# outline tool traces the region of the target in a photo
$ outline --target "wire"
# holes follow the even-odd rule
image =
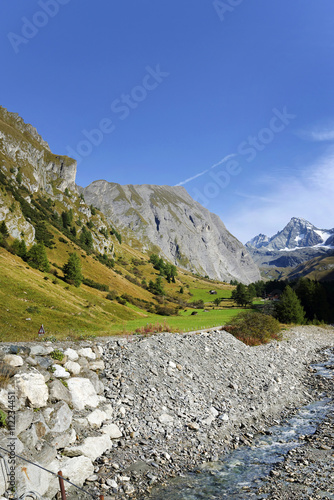
[[[59,478],[60,477],[65,481],[79,490],[87,494],[96,500],[96,496],[92,494],[80,487],[75,484],[69,480],[64,478],[64,477],[37,464],[23,457],[11,452],[12,455],[13,453],[16,457],[21,459],[55,476]],[[0,446],[0,449],[3,450],[7,453],[9,453],[7,449]]]

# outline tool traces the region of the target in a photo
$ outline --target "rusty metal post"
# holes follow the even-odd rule
[[[60,487],[61,495],[62,500],[66,500],[66,494],[65,490],[64,483],[62,475],[62,471],[59,471],[58,474],[59,483]]]
[[[100,495],[100,500],[104,500],[104,495]]]

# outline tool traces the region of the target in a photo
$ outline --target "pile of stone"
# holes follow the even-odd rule
[[[0,351],[0,408],[9,412],[11,395],[15,395],[16,418],[15,427],[15,452],[53,472],[62,471],[62,475],[97,498],[103,493],[106,499],[147,498],[153,486],[187,470],[201,470],[201,464],[220,458],[225,452],[242,444],[249,444],[256,433],[261,432],[288,412],[316,398],[321,393],[309,368],[310,363],[319,359],[321,350],[334,344],[334,330],[314,327],[300,327],[286,333],[285,340],[255,347],[248,347],[226,332],[214,330],[188,334],[164,333],[145,338],[129,338],[97,339],[91,342],[54,344],[43,342],[19,345],[2,344]],[[57,477],[18,459],[16,471],[17,496],[28,491],[38,492],[44,500],[54,499],[59,489]],[[67,484],[68,500],[93,498]],[[11,434],[11,427],[0,430],[0,447],[7,449]],[[0,495],[11,499],[3,480],[0,473]]]
[[[0,380],[2,384],[0,391],[0,407],[10,415],[7,428],[1,428],[0,437],[1,454],[6,455],[5,450],[9,450],[55,473],[62,470],[63,476],[78,486],[82,486],[87,479],[94,478],[95,469],[93,462],[112,447],[112,440],[120,438],[122,433],[113,421],[113,409],[104,396],[104,386],[98,375],[106,367],[101,357],[103,351],[101,346],[82,347],[77,349],[56,347],[49,343],[39,343],[30,345],[11,345],[3,347],[0,353]],[[16,482],[16,497],[33,490],[45,499],[53,498],[59,489],[58,478],[28,462],[16,458],[16,472],[11,476]],[[0,473],[0,494],[5,494],[4,498],[12,498],[4,475]],[[70,491],[72,487],[66,486],[66,490]]]

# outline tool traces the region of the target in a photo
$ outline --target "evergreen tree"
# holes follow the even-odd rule
[[[216,297],[213,302],[214,302],[214,304],[218,307],[220,304],[222,300],[222,298]]]
[[[48,272],[50,267],[50,266],[44,245],[43,243],[39,243],[33,245],[30,249],[27,254],[27,260],[30,266],[35,268],[43,272]]]
[[[239,283],[236,288],[232,293],[232,298],[237,304],[242,306],[246,306],[250,303],[252,299],[250,294],[246,285]]]
[[[24,260],[26,259],[27,253],[27,248],[24,239],[22,240],[15,239],[13,243],[12,247],[16,255],[17,255]]]
[[[304,322],[305,312],[296,294],[289,285],[287,286],[282,294],[280,299],[275,306],[275,314],[278,320],[283,323],[294,323],[301,324]]]
[[[82,270],[81,263],[79,256],[75,253],[71,253],[69,257],[68,261],[63,267],[64,277],[65,281],[78,287],[80,286],[83,280]]]
[[[5,240],[7,237],[8,239],[9,235],[8,229],[5,222],[6,221],[2,221],[0,224],[0,232]]]

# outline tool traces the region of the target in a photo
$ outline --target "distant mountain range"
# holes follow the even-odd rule
[[[269,237],[263,234],[259,234],[246,243],[246,247],[251,254],[254,260],[267,275],[268,267],[279,268],[293,268],[317,257],[325,258],[334,254],[334,229],[319,229],[308,221],[294,216],[283,229],[273,236]]]

